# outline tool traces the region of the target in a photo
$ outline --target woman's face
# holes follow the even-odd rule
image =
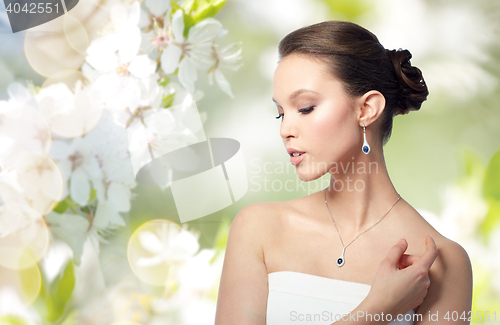
[[[293,148],[305,153],[298,158],[291,158],[292,163],[296,166],[297,173],[300,179],[304,181],[316,180],[337,165],[337,170],[341,170],[341,166],[350,166],[346,163],[353,163],[361,152],[362,132],[354,107],[355,100],[346,93],[340,81],[328,72],[326,64],[309,55],[299,54],[292,54],[281,59],[274,73],[273,86],[273,101],[277,104],[278,114],[283,114],[280,130],[280,134],[287,149]]]

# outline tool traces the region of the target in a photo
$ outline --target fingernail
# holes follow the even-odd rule
[[[404,244],[405,242],[405,240],[404,239],[400,239],[398,242],[398,244]]]

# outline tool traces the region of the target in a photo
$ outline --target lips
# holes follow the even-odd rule
[[[295,148],[291,147],[287,148],[287,151],[291,157],[294,153],[304,154],[305,152]]]
[[[294,165],[296,165],[300,163],[303,159],[306,154],[304,153],[298,156],[291,156],[290,162]]]
[[[291,158],[290,161],[293,165],[296,165],[300,163],[304,157],[306,153],[305,152],[295,148],[289,147],[291,148],[287,148],[287,152],[288,152]]]

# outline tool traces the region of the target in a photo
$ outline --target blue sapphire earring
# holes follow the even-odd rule
[[[366,154],[368,154],[370,151],[370,147],[366,139],[366,135],[365,126],[363,123],[364,142],[362,147],[362,151]]]

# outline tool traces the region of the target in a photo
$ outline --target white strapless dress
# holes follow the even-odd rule
[[[268,292],[266,325],[302,324],[313,325],[327,325],[339,320],[342,315],[348,314],[360,304],[368,294],[371,286],[367,284],[329,278],[303,273],[291,271],[280,271],[268,273]],[[407,325],[414,324],[414,309],[404,314],[399,316],[399,320],[395,318],[389,325]],[[370,315],[360,315],[360,320]],[[373,314],[374,319],[382,316]]]

